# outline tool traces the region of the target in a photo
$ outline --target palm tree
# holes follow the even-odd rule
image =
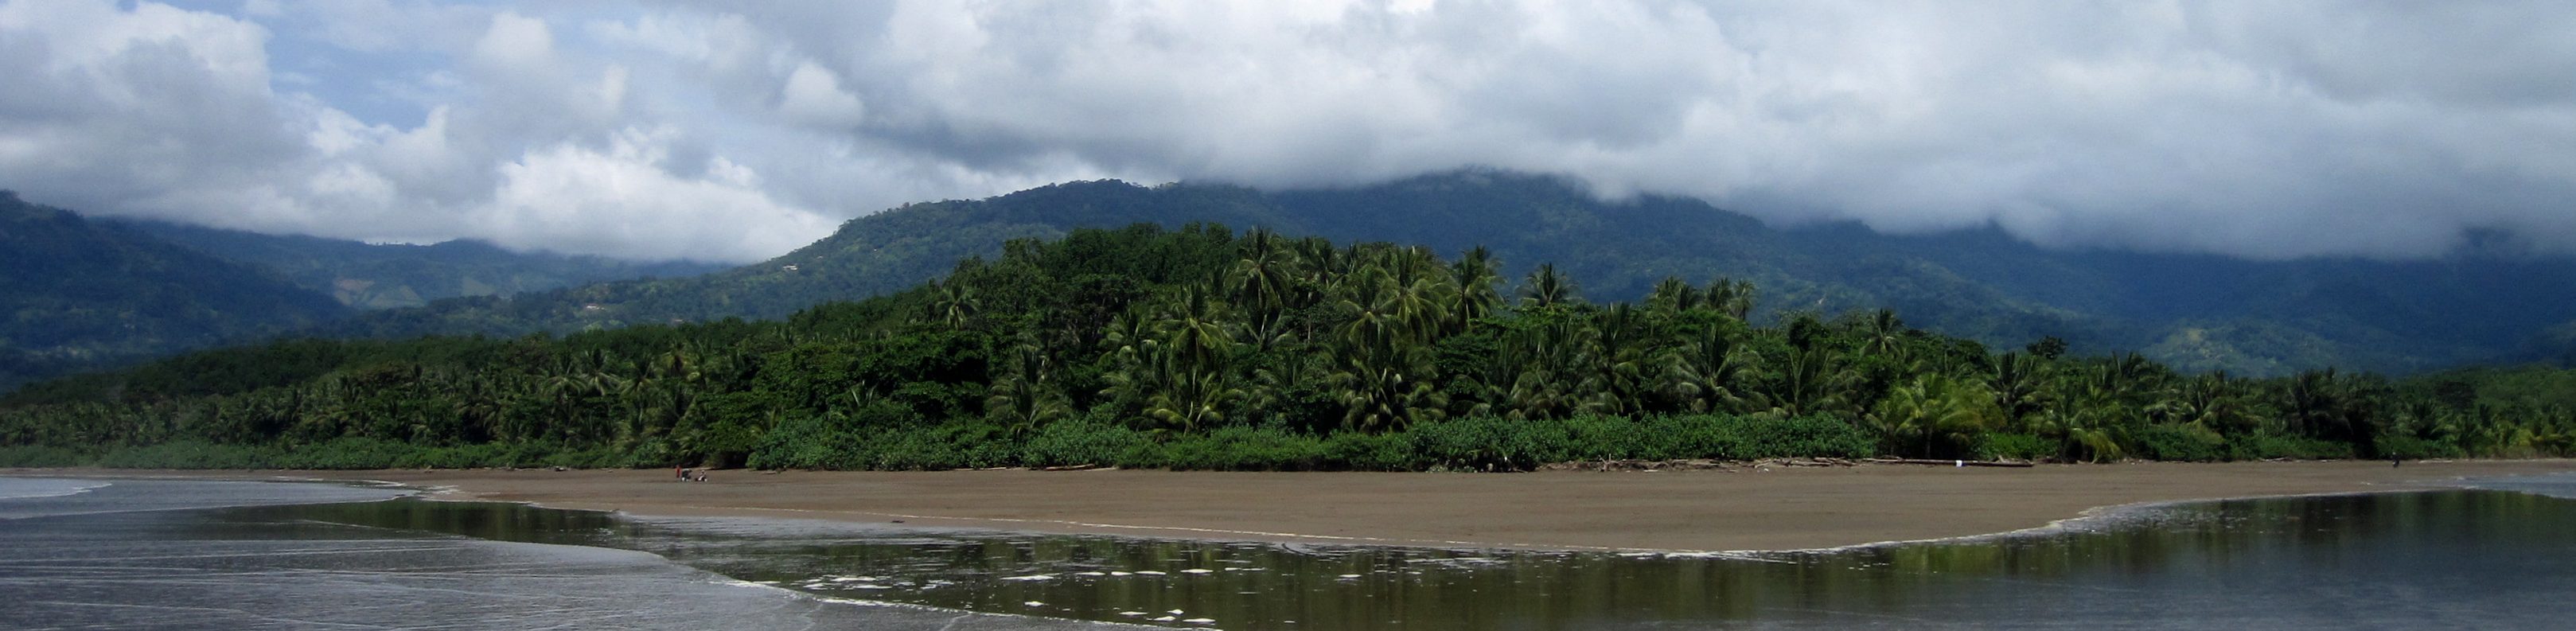
[[[2250,430],[2251,420],[2229,377],[2222,371],[2178,382],[2168,388],[2163,396],[2144,410],[2152,417],[2165,422],[2182,424],[2213,432]]]
[[[1892,388],[1867,418],[1897,453],[1929,457],[1971,457],[1976,437],[2001,425],[2003,415],[1992,394],[1980,384],[1960,381],[1938,374],[1920,375],[1912,382]]]
[[[1414,366],[1368,362],[1356,353],[1346,358],[1342,370],[1333,374],[1328,381],[1339,391],[1345,408],[1344,427],[1361,431],[1377,431],[1403,428],[1414,424],[1443,418],[1447,400],[1428,380],[1418,378]]]
[[[1738,343],[1712,326],[1667,352],[1663,359],[1667,393],[1693,412],[1739,412],[1756,406],[1761,396],[1752,386],[1760,356],[1744,345]]]
[[[1531,307],[1542,308],[1579,302],[1574,284],[1551,263],[1543,263],[1528,276],[1521,290],[1521,304],[1526,308]]]
[[[1989,381],[1990,390],[1994,393],[1995,402],[2009,424],[2017,426],[2026,418],[2040,411],[2045,406],[2045,364],[2037,358],[2015,352],[2008,352],[1995,358],[1993,372]]]
[[[1792,417],[1831,412],[1847,412],[1852,407],[1851,396],[1861,376],[1850,369],[1837,353],[1820,346],[1814,346],[1801,350],[1793,350],[1787,357],[1768,397],[1773,403],[1772,413]]]
[[[1657,313],[1667,315],[1698,308],[1701,302],[1699,290],[1680,278],[1672,276],[1667,276],[1655,284],[1646,300],[1648,309]]]
[[[1241,250],[1241,256],[1232,266],[1227,283],[1233,302],[1258,317],[1274,313],[1286,307],[1293,291],[1297,275],[1295,254],[1282,244],[1275,234],[1265,229],[1256,229],[1247,235]]]
[[[1051,359],[1031,341],[1024,341],[1012,349],[1007,359],[1007,370],[993,380],[988,389],[986,403],[987,416],[1007,428],[1014,435],[1023,435],[1045,424],[1070,415],[1071,407],[1062,392],[1051,386]]]
[[[967,283],[952,281],[944,283],[934,281],[932,285],[933,299],[930,305],[930,320],[954,330],[963,330],[982,309],[982,302],[974,288]]]
[[[1903,349],[1902,343],[1908,330],[1892,310],[1883,308],[1876,311],[1862,325],[1863,346],[1862,351],[1867,355],[1892,359],[1898,364],[1904,363],[1898,356]]]
[[[1757,294],[1756,289],[1750,281],[1734,280],[1721,277],[1713,280],[1704,294],[1703,303],[1720,311],[1739,321],[1746,321],[1755,305]]]
[[[1451,268],[1449,288],[1453,291],[1447,306],[1451,316],[1447,333],[1464,332],[1473,321],[1491,316],[1502,300],[1497,288],[1501,281],[1499,263],[1484,246],[1476,246],[1466,251]]]
[[[2115,461],[2127,457],[2124,445],[2129,421],[2135,410],[2120,401],[2116,392],[2106,387],[2102,379],[2062,374],[2049,407],[2031,424],[2036,433],[2061,440],[2065,455],[2073,459],[2097,462]]]
[[[1643,378],[1653,353],[1646,344],[1649,333],[1643,316],[1627,303],[1614,303],[1595,318],[1597,325],[1593,327],[1594,352],[1589,355],[1590,374],[1586,378],[1587,401],[1582,408],[1588,412],[1615,415],[1630,415],[1640,411]]]
[[[1198,284],[1184,287],[1178,299],[1166,305],[1160,321],[1156,326],[1160,331],[1164,347],[1189,369],[1221,370],[1225,362],[1231,358],[1234,343],[1223,310],[1223,305],[1211,300],[1206,289]]]
[[[1186,368],[1167,362],[1161,365],[1158,389],[1148,395],[1144,415],[1169,429],[1191,431],[1226,420],[1224,410],[1244,396],[1243,390],[1235,387],[1228,373],[1215,370]]]

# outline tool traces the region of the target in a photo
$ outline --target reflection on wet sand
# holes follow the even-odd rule
[[[2528,605],[2576,592],[2576,501],[2497,491],[2445,491],[2229,501],[2158,507],[2012,537],[1748,557],[1424,549],[893,530],[829,523],[718,519],[626,520],[603,514],[500,505],[408,501],[268,509],[331,522],[452,533],[482,538],[638,549],[744,580],[830,596],[994,612],[1166,626],[1241,629],[1585,629],[1637,626],[1827,628],[1889,624],[1911,628],[2156,626],[2164,628],[2331,627],[2349,624],[2547,626],[2554,613]]]

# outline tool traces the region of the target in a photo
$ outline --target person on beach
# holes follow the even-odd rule
[[[675,474],[680,481],[689,481],[690,477],[688,470],[684,467],[675,465]]]

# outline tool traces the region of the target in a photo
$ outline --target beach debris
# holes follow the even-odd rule
[[[2028,461],[1992,461],[1913,459],[1906,458],[1871,458],[1863,461],[1874,464],[1929,465],[1951,467],[1999,467],[2022,468],[2034,467],[2034,464]]]
[[[1649,472],[1672,470],[1707,471],[1731,471],[1748,468],[1759,469],[1770,467],[1840,467],[1855,466],[1860,461],[1827,457],[1771,458],[1747,461],[1704,459],[1643,460],[1635,459],[1618,459],[1564,462],[1541,465],[1540,470],[1613,471]]]

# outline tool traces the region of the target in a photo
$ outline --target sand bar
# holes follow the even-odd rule
[[[382,480],[445,490],[440,499],[504,501],[645,515],[779,517],[925,526],[1209,539],[1285,540],[1330,543],[1565,549],[1720,551],[1805,549],[1989,534],[2039,527],[2101,507],[2198,499],[2425,489],[2459,478],[2576,471],[2576,460],[2412,462],[2398,469],[2385,462],[2136,463],[2108,465],[2051,465],[2022,469],[1878,465],[1652,472],[1424,473],[1245,473],[1149,471],[715,472],[707,482],[676,482],[670,470],[285,472],[288,477]],[[173,474],[205,477],[270,478],[279,472],[22,471],[18,474],[121,475]]]

